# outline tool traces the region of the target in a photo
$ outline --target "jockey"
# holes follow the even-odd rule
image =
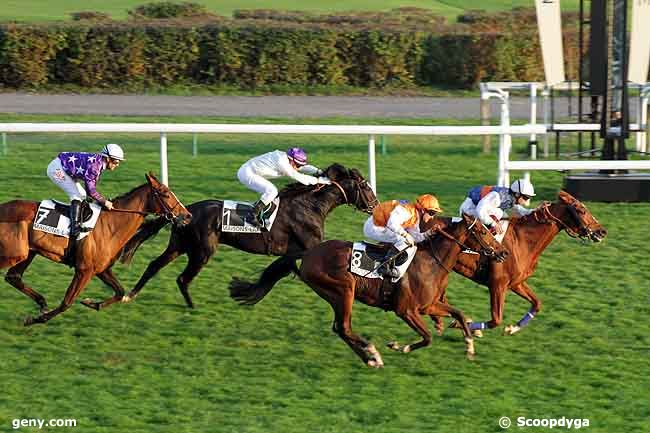
[[[416,201],[412,203],[405,201],[392,200],[383,202],[374,208],[373,212],[364,225],[364,235],[370,239],[393,244],[384,259],[384,264],[392,258],[425,239],[424,234],[420,232],[420,220],[427,222],[438,213],[442,212],[437,198],[430,194],[425,194],[418,197]],[[378,270],[386,276],[396,278],[400,276],[400,272],[390,266],[383,266]]]
[[[79,216],[81,201],[89,196],[110,211],[113,207],[112,202],[106,199],[95,189],[103,170],[115,170],[124,159],[124,153],[119,145],[110,143],[104,146],[102,150],[98,153],[70,152],[62,152],[48,165],[47,172],[48,177],[70,197],[70,232],[69,237],[72,248],[79,232],[80,216]]]
[[[468,196],[460,207],[460,213],[476,217],[496,234],[501,234],[503,230],[499,222],[505,215],[505,211],[512,209],[514,213],[520,216],[524,216],[529,214],[533,211],[523,207],[530,205],[530,198],[535,196],[534,188],[531,182],[524,178],[514,181],[510,187],[488,186],[477,186],[473,188],[468,192]]]
[[[319,168],[307,164],[307,154],[302,148],[292,147],[285,152],[277,150],[263,154],[249,160],[240,167],[237,173],[238,180],[247,187],[261,194],[261,198],[253,204],[253,213],[256,219],[256,223],[261,226],[263,222],[264,215],[272,213],[274,209],[272,203],[278,194],[277,188],[267,179],[287,176],[304,185],[329,184],[330,180],[325,177],[319,177],[324,173]]]

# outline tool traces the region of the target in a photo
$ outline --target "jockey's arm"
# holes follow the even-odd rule
[[[393,210],[386,224],[386,227],[397,234],[401,236],[406,236],[408,232],[404,229],[403,225],[410,217],[409,213],[404,207],[397,205]]]
[[[426,238],[425,234],[421,233],[419,229],[419,224],[412,227],[410,227],[406,228],[406,230],[414,239],[416,243],[423,242]]]
[[[526,216],[533,212],[535,210],[533,209],[529,209],[521,205],[517,204],[513,206],[513,214],[517,215],[518,216]]]
[[[323,172],[319,168],[312,165],[304,165],[298,169],[299,172],[307,175],[316,176],[321,176]]]
[[[90,197],[91,197],[103,206],[107,200],[96,190],[96,183],[99,176],[98,173],[95,173],[90,170],[87,170],[83,178],[85,186],[86,191]]]
[[[481,222],[488,227],[492,226],[497,223],[492,217],[496,217],[497,221],[503,217],[503,211],[499,207],[501,201],[498,192],[492,191],[480,200],[476,208],[476,213]]]
[[[302,173],[292,167],[288,160],[289,159],[284,158],[287,160],[281,160],[279,163],[279,171],[285,175],[304,185],[313,185],[321,183],[317,177]]]

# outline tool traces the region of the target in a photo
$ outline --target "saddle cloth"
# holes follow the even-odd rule
[[[69,204],[64,203],[49,199],[41,201],[33,223],[33,229],[53,234],[67,238],[69,237],[70,224],[69,213]],[[81,231],[77,239],[82,239],[87,236],[94,227],[101,212],[101,206],[95,203],[82,202],[80,211],[81,215]]]
[[[377,272],[377,269],[380,265],[388,249],[387,247],[361,242],[354,242],[350,262],[350,272],[363,277],[377,279],[375,278],[383,279],[383,276]]]
[[[391,244],[381,245],[373,244],[365,242],[354,242],[350,262],[350,272],[367,278],[378,278],[384,280],[383,276],[377,270],[382,263],[387,252]],[[399,272],[399,276],[391,279],[393,283],[398,282],[406,272],[417,251],[417,247],[410,247],[404,250],[403,255],[397,257],[391,265]]]
[[[253,222],[255,219],[252,211],[253,207],[252,203],[228,200],[223,200],[222,223],[222,232],[253,233],[261,233],[263,229],[269,232],[276,217],[279,207],[279,198],[277,197],[272,201],[273,210],[270,215],[265,215],[263,227],[259,227]]]

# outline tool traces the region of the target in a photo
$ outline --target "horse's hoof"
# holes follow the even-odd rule
[[[368,360],[367,362],[367,366],[371,368],[383,368],[384,366],[383,362],[377,362],[379,361],[372,359],[374,360]]]
[[[24,325],[25,327],[30,326],[36,323],[36,321],[33,317],[29,316],[24,320]]]
[[[387,347],[392,350],[399,351],[401,350],[401,347],[397,341],[394,341],[387,343]]]
[[[39,312],[41,315],[46,314],[51,311],[50,310],[47,306],[42,307],[39,311]]]
[[[513,335],[522,329],[517,325],[507,325],[504,329],[503,335]]]
[[[134,298],[130,297],[132,296],[126,295],[122,297],[121,302],[122,303],[128,303]]]
[[[474,352],[466,352],[467,359],[471,361],[474,361],[475,359],[476,353]]]
[[[472,335],[477,338],[482,338],[483,336],[483,334],[481,330],[479,329],[475,329],[477,330],[472,331]]]
[[[92,299],[88,298],[87,298],[83,300],[82,299],[81,304],[87,307],[98,311],[99,309],[99,304],[92,301]]]

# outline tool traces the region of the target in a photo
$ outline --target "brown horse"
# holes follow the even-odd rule
[[[395,284],[379,279],[372,279],[350,273],[350,263],[353,243],[339,240],[331,240],[320,244],[304,253],[299,271],[295,270],[303,281],[309,285],[318,295],[330,303],[335,315],[333,329],[369,367],[383,367],[383,361],[375,346],[352,331],[351,326],[352,307],[355,298],[367,305],[393,311],[421,336],[423,340],[402,347],[396,342],[388,344],[391,349],[406,353],[431,344],[431,333],[420,315],[428,315],[433,319],[439,316],[453,316],[461,323],[465,323],[461,311],[439,300],[447,285],[448,277],[468,237],[474,237],[481,246],[480,253],[503,261],[507,253],[478,220],[467,217],[453,224],[446,218],[447,231],[434,229],[426,240],[417,245],[417,251],[405,275]],[[464,329],[467,355],[471,358],[475,354],[471,332],[466,324]],[[237,294],[236,299],[243,303],[252,303],[260,301],[246,296],[239,290],[248,286],[233,287],[231,282],[231,291]],[[255,297],[258,293],[254,289],[248,294]],[[439,217],[432,225],[437,224]]]
[[[511,254],[506,262],[500,263],[470,255],[461,255],[453,270],[489,288],[492,320],[485,322],[472,322],[469,329],[476,330],[497,327],[502,321],[506,294],[509,289],[530,302],[531,308],[516,325],[510,325],[505,328],[505,333],[511,335],[523,328],[541,310],[541,303],[526,281],[535,271],[539,257],[559,232],[565,230],[571,237],[598,242],[602,241],[607,234],[607,230],[603,227],[582,203],[565,191],[560,191],[557,202],[541,204],[530,216],[512,219],[502,243]],[[468,239],[468,245],[472,248],[472,241]]]
[[[78,242],[72,262],[75,272],[61,305],[49,312],[46,300],[42,295],[26,285],[22,279],[23,274],[37,254],[59,263],[64,263],[65,251],[68,244],[68,238],[33,230],[32,225],[40,203],[31,201],[16,200],[0,204],[0,268],[10,268],[5,277],[6,281],[31,298],[40,306],[41,314],[37,317],[28,317],[25,321],[26,326],[36,323],[44,323],[69,308],[77,297],[84,289],[92,277],[96,275],[114,290],[115,296],[100,303],[85,301],[85,305],[97,309],[107,306],[122,299],[124,290],[113,274],[111,268],[127,241],[133,236],[148,214],[162,215],[181,223],[187,223],[192,216],[171,191],[151,174],[145,175],[148,182],[113,200],[114,210],[101,213],[93,230],[87,237]]]

